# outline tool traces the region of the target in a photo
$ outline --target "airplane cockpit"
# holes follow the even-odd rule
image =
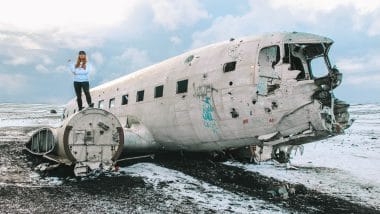
[[[286,43],[283,45],[274,45],[262,48],[259,53],[258,62],[259,67],[258,94],[265,96],[272,93],[272,92],[279,87],[275,87],[280,79],[281,74],[279,70],[275,68],[281,61],[282,56],[282,64],[289,64],[288,70],[295,71],[300,71],[295,78],[297,81],[310,80],[314,80],[315,84],[320,88],[320,91],[329,91],[336,88],[341,82],[342,78],[342,74],[334,67],[331,64],[328,54],[332,42],[324,42],[318,43],[314,41],[310,43]]]
[[[314,80],[315,84],[320,88],[317,92],[314,97],[321,101],[326,105],[331,105],[331,91],[341,84],[342,79],[342,75],[336,67],[331,65],[331,62],[329,58],[328,53],[332,43],[293,43],[289,44],[284,44],[285,51],[285,55],[282,62],[291,64],[289,70],[296,70],[300,71],[296,78],[297,81],[308,80]]]
[[[302,72],[297,76],[297,80],[316,79],[325,76],[334,69],[331,65],[330,60],[328,56],[328,52],[331,44],[325,43],[313,43],[309,44],[285,44],[285,52],[284,63],[290,63],[290,70],[298,70]]]
[[[275,45],[271,42],[266,42],[271,46],[264,46],[259,50],[258,61],[257,95],[265,99],[274,99],[278,96],[283,96],[288,93],[286,87],[301,87],[305,92],[316,86],[311,95],[311,101],[317,101],[321,106],[322,111],[327,113],[322,113],[323,117],[331,124],[338,127],[336,132],[339,132],[351,124],[347,110],[350,105],[336,98],[333,91],[336,87],[340,85],[342,80],[342,75],[336,67],[332,65],[328,55],[329,50],[334,42],[328,38],[304,34],[300,35],[296,33],[293,33],[284,37],[283,42],[279,42]],[[328,129],[335,132],[333,126]],[[293,82],[295,79],[298,83]],[[312,83],[312,85],[307,84]]]

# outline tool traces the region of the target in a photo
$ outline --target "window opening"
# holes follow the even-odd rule
[[[128,96],[130,95],[127,94],[125,95],[123,95],[122,98],[122,103],[120,104],[124,105],[127,105],[128,103]]]
[[[139,91],[137,93],[136,102],[140,102],[144,100],[144,90]]]
[[[156,87],[155,88],[154,98],[158,98],[163,96],[163,91],[164,87],[165,86],[161,85]]]
[[[236,68],[236,61],[232,61],[234,62],[229,62],[224,64],[223,69],[223,71],[224,73],[234,71]]]
[[[274,91],[275,90],[279,88],[276,81],[280,78],[280,74],[278,70],[274,68],[280,61],[280,48],[277,44],[273,46],[265,47],[260,50],[258,59],[259,73],[259,77],[257,85],[257,94],[262,95],[268,95],[268,93],[273,93]]]
[[[274,69],[274,67],[280,60],[280,50],[278,45],[274,46],[266,47],[260,50],[259,59],[259,65],[261,69],[267,67]]]
[[[177,84],[177,88],[176,93],[178,94],[182,93],[186,93],[188,88],[188,80],[186,79],[187,80],[178,81]]]
[[[98,108],[103,109],[104,107],[104,100],[100,100],[98,103]]]
[[[185,59],[184,63],[186,64],[190,64],[194,58],[194,55],[191,55]]]
[[[115,98],[113,98],[109,100],[109,108],[111,108],[115,106]]]

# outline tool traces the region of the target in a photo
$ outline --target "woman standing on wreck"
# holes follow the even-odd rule
[[[93,107],[93,104],[91,100],[91,96],[89,90],[89,74],[92,69],[92,65],[88,62],[87,57],[85,51],[81,50],[83,51],[79,51],[79,54],[76,63],[71,63],[71,60],[68,60],[69,64],[70,71],[74,74],[74,87],[77,98],[77,103],[79,111],[83,109],[82,102],[82,88],[85,94],[87,103],[89,107]]]

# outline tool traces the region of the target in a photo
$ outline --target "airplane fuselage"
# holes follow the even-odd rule
[[[334,132],[337,124],[335,119],[334,108],[330,101],[325,101],[321,98],[316,98],[315,94],[323,88],[317,84],[313,75],[310,61],[319,54],[327,59],[327,52],[333,41],[324,37],[303,33],[278,33],[257,37],[251,37],[219,43],[191,51],[101,85],[91,89],[91,95],[96,108],[101,108],[114,114],[125,129],[124,148],[141,152],[162,149],[167,150],[214,151],[251,145],[272,145],[281,144],[303,138],[312,137],[313,141],[317,137],[324,138]],[[65,119],[78,111],[75,98],[68,103],[64,115]],[[348,113],[342,111],[342,125],[347,122]],[[328,61],[326,70],[332,69]],[[331,95],[332,90],[323,89]]]

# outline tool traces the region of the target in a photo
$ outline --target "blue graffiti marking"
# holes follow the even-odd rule
[[[203,112],[202,114],[204,125],[206,128],[210,128],[216,135],[219,131],[216,125],[216,121],[214,120],[212,112],[214,111],[214,110],[210,102],[210,97],[205,97],[205,99],[203,105],[203,109],[202,107]]]
[[[257,86],[257,90],[260,95],[266,95],[267,93],[267,82],[266,78],[261,78],[260,77],[259,82]]]
[[[210,98],[208,97],[206,97],[204,101],[203,110],[203,119],[207,121],[213,121],[213,117],[212,115],[213,109],[211,104],[210,103]]]

